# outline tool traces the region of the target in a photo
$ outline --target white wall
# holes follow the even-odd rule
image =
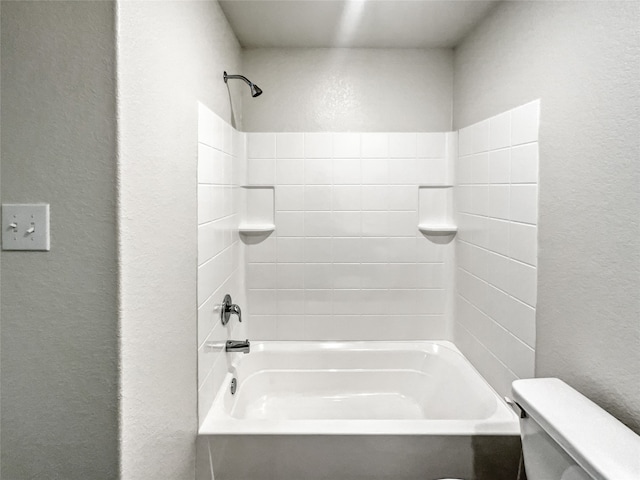
[[[455,343],[500,395],[510,395],[512,380],[533,377],[534,372],[537,242],[539,101],[535,101],[460,130],[455,193],[459,232],[456,238],[456,282]]]
[[[115,152],[116,148],[115,15],[113,2],[2,2],[1,23],[1,115],[2,203],[49,202],[51,210],[51,252],[2,252],[2,306],[1,385],[2,479],[52,478],[77,479],[118,477],[118,392],[116,228]]]
[[[268,49],[243,49],[243,73],[264,90],[264,95],[243,103],[245,130],[251,132],[314,132],[318,131],[387,132],[443,132],[451,130],[452,88],[453,73],[452,64],[452,51],[448,49]]]
[[[222,80],[222,70],[234,71],[240,69],[240,48],[217,2],[118,2],[118,31],[119,157],[118,186],[119,191],[120,303],[121,433],[120,446],[121,476],[128,479],[166,478],[192,480],[195,475],[195,452],[197,425],[197,290],[196,277],[198,257],[197,178],[198,139],[198,101],[230,123],[235,116],[239,125],[239,96],[231,104],[229,91]]]
[[[454,126],[465,126],[540,97],[541,101],[539,242],[536,376],[559,376],[640,433],[640,383],[638,375],[640,334],[640,251],[638,247],[640,212],[640,139],[638,132],[640,109],[638,30],[640,6],[637,2],[503,2],[455,51]]]
[[[250,184],[275,185],[275,234],[252,238],[247,247],[247,281],[253,332],[261,338],[287,340],[443,339],[449,337],[448,283],[453,269],[453,243],[445,243],[423,236],[418,230],[418,184],[450,184],[449,165],[452,160],[447,140],[452,134],[438,133],[250,133],[248,137],[248,179]]]
[[[245,278],[244,247],[239,237],[238,228],[244,208],[241,187],[246,176],[245,134],[234,129],[227,123],[204,106],[200,104],[198,124],[198,279],[197,287],[198,305],[198,401],[199,425],[203,421],[228,369],[227,361],[232,359],[230,355],[224,353],[224,342],[229,339],[242,340],[248,336],[246,327],[248,323]],[[231,295],[233,302],[245,310],[244,320],[241,324],[234,314],[227,325],[223,326],[220,321],[220,305],[226,293]],[[219,344],[215,348],[210,344]]]

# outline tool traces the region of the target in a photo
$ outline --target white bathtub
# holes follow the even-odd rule
[[[209,455],[216,480],[289,479],[425,479],[453,476],[465,478],[515,478],[519,453],[519,419],[469,363],[451,342],[435,342],[274,342],[252,343],[250,355],[234,354],[230,369],[200,430],[200,434],[209,440]],[[235,377],[238,391],[232,396],[230,386]],[[502,471],[487,470],[491,463]]]

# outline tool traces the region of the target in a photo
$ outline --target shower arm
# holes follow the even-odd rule
[[[228,75],[226,71],[224,73],[223,79],[224,77],[224,82],[227,83],[228,79],[240,79],[247,83],[250,87],[254,85],[249,79],[242,75]]]
[[[242,75],[228,75],[225,70],[223,78],[226,85],[229,79],[239,79],[247,83],[250,88],[251,92],[251,96],[255,98],[262,94],[264,92],[260,88],[244,76]]]

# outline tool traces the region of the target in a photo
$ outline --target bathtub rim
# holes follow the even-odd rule
[[[273,350],[294,352],[308,350],[349,348],[353,349],[396,350],[416,350],[431,351],[443,348],[457,355],[494,395],[497,402],[496,412],[487,419],[468,420],[446,419],[404,420],[377,419],[365,420],[316,420],[273,420],[237,419],[224,414],[222,405],[226,391],[234,375],[232,371],[227,372],[217,393],[198,432],[200,436],[221,435],[344,435],[354,436],[361,435],[389,436],[432,435],[457,436],[482,435],[520,435],[519,419],[503,399],[451,341],[420,340],[412,341],[381,341],[377,340],[351,341],[288,341],[252,341],[252,349],[263,352]],[[236,366],[243,356],[238,355],[231,362],[231,367]]]

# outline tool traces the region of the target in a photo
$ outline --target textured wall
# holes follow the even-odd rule
[[[1,73],[2,116],[1,120],[2,202],[46,202],[51,204],[51,252],[2,252],[2,404],[2,479],[110,479],[118,477],[116,208],[115,37],[113,2],[2,2]]]
[[[638,30],[640,6],[637,2],[506,2],[499,6],[455,52],[454,119],[457,128],[541,97],[540,156],[539,261],[536,361],[536,376],[559,376],[636,430],[640,432],[640,348],[640,252],[638,245],[640,210],[640,139],[638,132],[640,109]]]
[[[244,49],[243,54],[243,73],[265,91],[262,96],[244,102],[244,127],[247,132],[341,131],[438,132],[451,131],[452,53],[450,49],[295,49]]]
[[[240,98],[235,96],[231,104],[229,92],[221,78],[223,70],[238,71],[240,67],[240,48],[217,2],[123,2],[118,3],[119,191],[121,390],[121,475],[128,480],[156,478],[193,480],[195,473],[195,444],[197,428],[196,276],[197,268],[197,205],[198,101],[230,123],[240,110]]]

